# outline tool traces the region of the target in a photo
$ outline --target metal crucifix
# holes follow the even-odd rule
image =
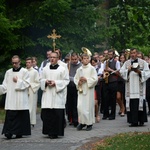
[[[56,32],[56,30],[54,28],[52,31],[53,33],[52,34],[47,36],[47,38],[51,38],[53,41],[53,48],[55,52],[56,43],[55,41],[57,38],[61,38],[61,35],[57,35]]]

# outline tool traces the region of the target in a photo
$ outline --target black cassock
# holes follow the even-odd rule
[[[6,115],[4,124],[2,132],[2,134],[9,134],[7,133],[14,135],[12,134],[17,135],[31,135],[30,119],[29,114],[29,110],[6,110]]]
[[[42,109],[41,114],[41,118],[43,122],[43,128],[42,133],[47,135],[51,136],[55,135],[64,136],[64,109]]]
[[[147,117],[146,107],[146,103],[144,99],[143,104],[143,111],[139,111],[139,99],[131,99],[130,102],[130,110],[131,111],[127,112],[127,122],[130,123],[135,124],[139,122],[141,123],[148,122]]]

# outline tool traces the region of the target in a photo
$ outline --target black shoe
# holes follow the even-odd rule
[[[106,120],[108,117],[107,116],[103,116],[102,119],[102,120]]]
[[[16,135],[16,138],[22,138],[22,135]]]
[[[7,137],[7,139],[11,139],[12,138],[12,134],[8,133],[7,134],[6,132],[5,137]]]
[[[138,123],[130,123],[132,124],[128,126],[130,127],[137,127],[138,125]]]
[[[56,135],[50,135],[49,138],[52,139],[57,139],[59,137]]]
[[[109,120],[115,120],[115,117],[109,117]]]
[[[88,131],[92,130],[92,125],[87,125],[86,131]]]
[[[77,130],[82,130],[82,128],[86,126],[85,124],[80,124],[77,126]]]

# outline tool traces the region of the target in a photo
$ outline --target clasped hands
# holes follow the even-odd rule
[[[46,80],[46,85],[51,87],[55,86],[55,82],[51,80]]]
[[[81,85],[86,82],[87,82],[87,79],[84,77],[80,77],[79,82],[78,84]]]

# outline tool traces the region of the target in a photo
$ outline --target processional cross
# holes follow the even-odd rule
[[[55,52],[56,43],[55,41],[57,38],[61,38],[61,35],[57,35],[56,32],[56,30],[54,28],[52,31],[53,33],[52,34],[47,36],[47,38],[51,38],[53,41],[53,48]]]

